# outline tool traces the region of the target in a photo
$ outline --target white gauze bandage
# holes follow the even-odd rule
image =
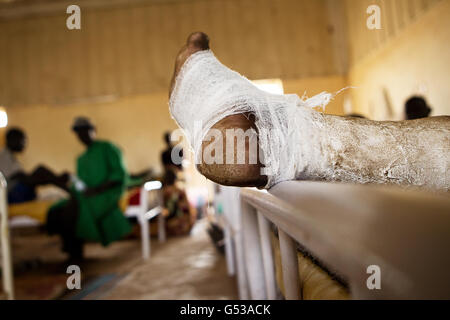
[[[197,158],[201,150],[202,141],[209,129],[216,123],[229,115],[243,113],[253,113],[256,119],[255,124],[258,131],[259,145],[263,153],[261,161],[264,165],[261,174],[268,176],[267,188],[281,181],[297,179],[315,172],[323,172],[322,168],[326,166],[326,161],[320,151],[321,144],[320,131],[322,114],[312,109],[314,107],[325,107],[332,98],[332,94],[324,92],[308,99],[302,99],[293,94],[283,95],[272,94],[261,90],[243,76],[221,64],[210,50],[197,52],[189,57],[181,69],[174,86],[169,103],[171,115],[184,132],[190,143]],[[201,126],[197,125],[201,120]]]

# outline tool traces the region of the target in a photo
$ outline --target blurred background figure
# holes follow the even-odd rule
[[[172,170],[179,171],[177,170],[182,170],[183,150],[180,146],[173,146],[171,139],[171,132],[165,132],[163,137],[166,145],[166,148],[162,151],[161,156],[161,161],[163,165],[165,171]]]
[[[163,180],[163,200],[164,206],[163,213],[167,221],[167,230],[169,235],[185,235],[189,233],[196,219],[195,210],[189,203],[185,191],[176,185],[176,176],[175,172],[171,170],[167,170],[164,175]]]
[[[362,118],[366,118],[366,117],[360,114],[354,113],[346,115],[350,117]]]
[[[406,101],[405,106],[405,110],[406,120],[410,120],[428,117],[430,114],[432,110],[428,105],[426,101],[423,97],[417,96],[413,96]]]
[[[65,173],[58,175],[44,166],[40,165],[30,173],[26,173],[15,156],[25,150],[27,140],[26,135],[22,129],[18,128],[10,128],[6,134],[6,146],[0,152],[0,170],[6,178],[8,186],[8,202],[11,204],[36,200],[36,186],[51,184],[63,189],[67,189],[67,184],[69,181],[69,174]]]
[[[87,150],[77,158],[77,171],[71,189],[71,198],[55,204],[50,210],[47,222],[48,232],[60,234],[63,241],[63,250],[69,254],[71,259],[78,260],[83,258],[83,241],[88,240],[98,242],[105,246],[129,233],[131,228],[119,207],[119,201],[126,187],[128,177],[119,148],[110,142],[96,139],[96,131],[94,126],[87,117],[77,117],[74,122],[72,129]]]

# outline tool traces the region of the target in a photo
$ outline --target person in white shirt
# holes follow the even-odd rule
[[[36,186],[43,185],[52,184],[61,188],[67,190],[67,185],[69,181],[69,174],[65,173],[58,175],[44,166],[40,165],[30,173],[26,173],[16,157],[17,153],[23,152],[26,146],[26,136],[23,130],[19,128],[10,128],[6,134],[6,145],[4,149],[0,151],[0,171],[4,176],[7,182],[8,190],[8,202],[11,204],[35,200],[36,196]]]

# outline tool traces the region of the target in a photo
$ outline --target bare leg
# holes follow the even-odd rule
[[[28,183],[33,186],[52,184],[65,190],[68,189],[67,185],[69,181],[69,173],[64,173],[60,175],[57,175],[52,171],[46,167],[41,165],[36,168],[28,177]]]
[[[304,109],[293,115],[299,126],[295,149],[300,151],[298,155],[280,154],[280,158],[297,157],[301,160],[295,168],[295,173],[288,177],[283,177],[275,182],[291,179],[342,181],[365,183],[388,183],[422,186],[440,189],[448,189],[450,184],[448,175],[450,135],[450,117],[438,117],[409,121],[389,122],[375,121],[326,115],[316,116],[314,126],[310,125],[308,113],[318,112]],[[203,163],[198,166],[199,171],[208,178],[220,184],[242,186],[264,186],[268,178],[260,174],[261,164],[207,164]],[[178,55],[171,90],[172,90],[175,79],[183,64],[190,55],[198,51],[208,49],[208,46],[198,44],[207,42],[207,37],[201,33],[195,33],[189,37],[188,41]],[[224,133],[226,129],[242,129],[255,128],[255,120],[248,115],[238,114],[223,118],[212,127]],[[219,143],[215,141],[202,143],[202,152],[211,143]],[[246,143],[246,157],[248,157],[248,147]],[[286,168],[280,168],[281,176]],[[223,140],[222,145],[227,145]],[[222,134],[224,140],[226,135]]]
[[[196,167],[205,177],[218,183],[224,185],[263,187],[267,181],[267,177],[261,175],[261,163],[259,162],[255,164],[200,164]],[[169,93],[171,94],[172,92],[176,77],[187,58],[194,53],[203,50],[209,49],[209,39],[204,33],[199,32],[191,34],[188,38],[187,43],[182,48],[178,54],[176,60],[174,73],[172,79]],[[217,123],[211,128],[220,130],[222,132],[223,140],[221,144],[225,149],[226,144],[225,139],[225,131],[228,129],[241,129],[246,130],[249,128],[255,128],[254,119],[248,116],[241,114],[226,117]],[[202,147],[202,152],[209,144],[220,143],[217,141],[204,141]],[[246,159],[248,159],[249,146],[246,142]],[[235,145],[235,156],[237,153],[237,145]]]
[[[34,169],[32,173],[28,174],[23,172],[20,172],[14,175],[13,178],[14,179],[33,188],[42,185],[52,184],[65,190],[68,191],[68,184],[70,177],[68,173],[64,173],[60,175],[57,175],[52,171],[44,166],[41,165]]]

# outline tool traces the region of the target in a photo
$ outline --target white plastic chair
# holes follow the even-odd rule
[[[147,181],[140,191],[140,196],[139,205],[132,205],[127,207],[125,214],[128,217],[136,217],[140,226],[141,231],[142,253],[143,259],[147,260],[150,256],[150,242],[149,225],[148,221],[158,215],[158,236],[159,242],[165,242],[166,238],[165,229],[165,221],[162,212],[162,207],[161,194],[160,190],[162,186],[161,181]],[[157,199],[157,205],[149,210],[148,205],[148,192],[155,192]]]

